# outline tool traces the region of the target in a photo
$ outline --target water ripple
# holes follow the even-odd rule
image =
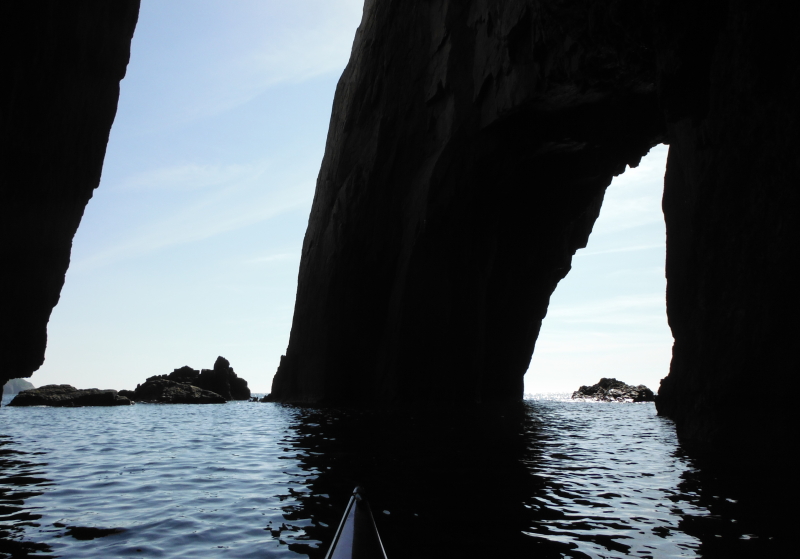
[[[242,402],[216,406],[154,405],[108,408],[1,408],[0,422],[0,557],[301,557],[322,558],[353,485],[365,484],[390,558],[554,557],[607,558],[776,556],[769,531],[755,521],[760,511],[749,511],[682,453],[671,422],[656,415],[653,404],[605,404],[537,399],[518,406],[477,410],[455,406],[387,414],[348,410],[324,410]]]

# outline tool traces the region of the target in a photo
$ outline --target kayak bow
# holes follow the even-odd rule
[[[356,487],[353,492],[325,559],[387,559],[368,503],[362,494],[362,488]]]

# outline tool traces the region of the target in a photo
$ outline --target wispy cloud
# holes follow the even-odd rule
[[[637,295],[619,296],[600,300],[585,304],[565,305],[555,305],[551,306],[545,319],[550,327],[552,322],[556,322],[564,324],[595,324],[618,325],[632,325],[651,321],[651,315],[663,315],[666,322],[665,305],[665,295],[649,294],[647,295]]]
[[[566,330],[545,330],[537,342],[536,353],[540,356],[547,354],[593,354],[620,353],[620,350],[645,349],[663,345],[664,331],[628,331],[621,335],[617,332],[606,332]]]
[[[299,83],[323,75],[340,73],[347,63],[364,0],[307,0],[288,2],[284,0],[238,0],[234,3],[205,0],[186,2],[164,2],[160,0],[144,0],[142,6],[127,76],[122,83],[122,100],[118,117],[128,117],[136,121],[138,133],[150,133],[187,124],[202,118],[217,116],[245,104],[280,84]],[[178,29],[173,28],[166,22],[179,21]]]
[[[185,118],[192,119],[222,113],[252,100],[271,88],[284,83],[299,83],[325,74],[342,72],[348,61],[357,23],[356,15],[360,13],[360,2],[338,0],[339,8],[318,10],[321,14],[283,32],[261,33],[260,40],[253,41],[249,49],[243,49],[229,58],[219,60],[213,66],[206,68],[202,77],[206,87],[196,90],[191,101],[183,105],[181,112]]]
[[[614,253],[631,252],[658,249],[665,250],[665,243],[659,243],[657,244],[651,244],[621,247],[610,249],[606,249],[594,251],[586,251],[580,250],[576,253],[576,257],[583,256],[591,256]]]
[[[95,252],[73,264],[70,270],[77,271],[103,265],[119,260],[140,256],[169,247],[203,240],[264,221],[289,211],[310,206],[314,185],[313,181],[302,182],[278,189],[264,188],[268,180],[260,173],[250,173],[242,180],[216,188],[193,198],[191,202],[164,217],[143,224],[128,234],[127,239]]]
[[[126,177],[117,182],[103,187],[122,190],[178,190],[185,191],[216,187],[247,181],[251,181],[263,176],[270,166],[269,162],[265,160],[247,164],[211,165],[204,165],[193,163],[188,163],[149,170]]]
[[[300,254],[299,248],[296,252],[289,252],[256,257],[248,259],[244,262],[247,264],[255,264],[268,263],[280,261],[292,260],[296,259],[299,260]]]

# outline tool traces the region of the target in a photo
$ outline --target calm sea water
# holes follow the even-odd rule
[[[353,486],[365,485],[390,559],[440,557],[691,557],[774,556],[772,534],[752,522],[752,511],[742,510],[734,495],[721,492],[681,453],[671,421],[657,416],[653,404],[602,404],[538,398],[519,406],[480,411],[455,406],[386,415],[348,410],[320,410],[242,402],[219,405],[141,405],[113,408],[0,408],[0,557],[309,557],[322,558]]]

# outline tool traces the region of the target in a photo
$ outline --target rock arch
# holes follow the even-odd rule
[[[729,457],[737,454],[743,437],[758,455],[775,457],[780,436],[770,425],[791,424],[787,411],[750,397],[754,372],[776,384],[788,383],[798,303],[792,270],[797,268],[798,109],[793,97],[800,75],[796,61],[787,58],[798,46],[789,9],[738,2],[537,1],[401,2],[367,2],[349,64],[337,88],[328,140],[303,249],[291,339],[273,383],[273,399],[305,403],[413,401],[464,398],[474,401],[519,399],[523,377],[551,292],[568,270],[573,252],[585,243],[611,178],[663,140],[671,145],[663,201],[667,224],[668,315],[675,341],[671,370],[659,393],[658,411],[675,419],[684,443]]]
[[[671,371],[659,393],[658,411],[674,418],[684,442],[716,453],[724,460],[771,469],[785,463],[783,437],[797,425],[787,406],[772,405],[772,392],[791,385],[795,364],[798,253],[799,85],[797,17],[790,3],[671,0],[561,0],[368,0],[349,64],[338,86],[327,144],[303,250],[291,340],[274,382],[273,398],[282,402],[360,402],[449,398],[504,402],[522,396],[521,382],[551,291],[569,268],[571,255],[587,238],[610,179],[662,140],[671,144],[664,196],[667,233],[668,314],[675,341]],[[88,0],[77,5],[52,0],[44,3],[6,2],[0,22],[10,85],[1,91],[2,123],[2,332],[3,378],[27,376],[43,362],[47,321],[63,284],[72,238],[98,179],[138,10],[138,0]],[[764,397],[753,398],[754,387],[766,386]],[[465,388],[454,391],[456,374]]]

